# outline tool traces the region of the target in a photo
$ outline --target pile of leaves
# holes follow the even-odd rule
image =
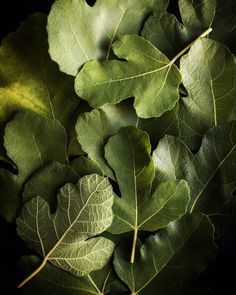
[[[236,174],[236,67],[234,54],[236,50],[236,2],[229,0],[178,0],[179,12],[178,16],[168,13],[168,0],[98,0],[89,5],[85,0],[56,0],[48,16],[38,13],[31,16],[21,24],[18,30],[7,37],[2,43],[0,50],[0,215],[14,228],[25,244],[17,240],[20,246],[17,281],[22,294],[82,295],[119,293],[143,295],[156,294],[208,294],[208,290],[198,282],[197,277],[213,263],[217,252],[215,239],[228,234],[236,234]]]

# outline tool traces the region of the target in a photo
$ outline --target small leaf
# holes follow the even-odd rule
[[[89,60],[96,59],[108,59],[111,53],[111,46],[114,41],[123,35],[133,33],[138,34],[147,16],[157,8],[161,10],[167,8],[168,0],[104,0],[97,0],[92,8],[83,0],[59,0],[54,3],[48,18],[48,27],[50,54],[53,60],[57,61],[62,71],[75,76],[82,65]]]
[[[128,127],[120,130],[118,134],[111,137],[108,142],[105,148],[106,159],[115,172],[117,180],[121,193],[121,198],[115,198],[113,210],[114,212],[114,222],[109,230],[113,233],[117,234],[132,231],[134,232],[134,241],[131,260],[133,262],[138,233],[139,230],[154,231],[166,226],[170,222],[178,218],[186,212],[186,208],[189,201],[189,191],[185,181],[175,181],[162,183],[151,196],[151,190],[150,192],[154,173],[154,169],[153,162],[150,155],[151,147],[147,134],[135,127]]]
[[[113,193],[112,188],[107,179],[95,174],[81,178],[77,185],[69,184],[65,185],[60,191],[58,195],[58,206],[55,213],[51,216],[48,203],[40,197],[32,198],[22,209],[21,215],[17,220],[17,232],[30,246],[44,258],[42,263],[35,272],[19,285],[22,286],[40,271],[44,266],[48,262],[77,276],[83,276],[88,274],[92,271],[101,268],[106,264],[114,249],[114,244],[109,240],[101,237],[91,238],[105,231],[111,224],[113,217],[112,211],[113,197]]]
[[[32,291],[35,294],[44,294],[50,293],[60,295],[89,295],[93,294],[96,295],[106,294],[111,291],[121,291],[126,290],[124,285],[118,278],[114,272],[112,268],[112,263],[109,263],[101,269],[93,272],[86,276],[82,277],[76,277],[67,272],[61,270],[57,268],[50,264],[46,264],[44,268],[37,276],[32,279],[31,283],[24,286],[22,290],[22,295],[32,295]],[[40,262],[38,258],[34,256],[25,256],[21,258],[19,267],[20,267],[22,273],[26,275],[38,266]]]
[[[1,181],[0,192],[1,200],[0,215],[4,217],[8,222],[12,222],[15,220],[16,214],[21,204],[21,193],[25,182],[37,169],[41,168],[49,162],[52,161],[57,161],[63,164],[67,163],[66,148],[67,142],[67,138],[65,130],[57,120],[50,119],[46,117],[42,117],[30,112],[21,112],[15,116],[13,120],[8,124],[5,130],[4,143],[8,156],[18,168],[18,172],[16,175],[4,169],[0,169],[0,183]]]
[[[236,71],[236,65],[234,57],[227,47],[220,44],[209,39],[203,39],[196,42],[186,56],[182,57],[180,64],[180,68],[183,79],[183,83],[188,92],[188,96],[182,98],[182,103],[180,103],[180,123],[181,137],[191,149],[196,150],[200,144],[202,137],[208,129],[219,124],[236,119],[236,85],[235,81]]]
[[[194,282],[197,276],[213,261],[216,254],[216,247],[213,241],[213,228],[209,220],[206,216],[197,214],[186,215],[180,219],[169,224],[167,228],[148,238],[143,245],[140,245],[137,251],[137,257],[134,264],[130,264],[127,258],[127,248],[126,244],[121,244],[115,252],[114,263],[116,272],[119,276],[128,286],[132,294],[146,295],[155,294],[186,294],[185,286]]]
[[[153,155],[156,173],[156,178],[154,183],[160,183],[167,180],[180,179],[186,179],[190,188],[190,195],[191,199],[189,207],[189,211],[196,211],[203,212],[207,214],[213,214],[219,212],[224,204],[228,201],[236,187],[235,167],[236,163],[236,122],[230,122],[224,126],[220,126],[213,128],[207,132],[203,139],[201,148],[197,154],[193,155],[188,149],[184,143],[177,139],[167,136],[159,142],[158,146]]]
[[[76,78],[75,83],[75,89],[77,94],[89,102],[92,107],[100,107],[109,103],[117,103],[129,97],[135,96],[134,106],[138,116],[143,118],[158,117],[167,111],[173,109],[178,99],[178,89],[181,82],[181,76],[177,68],[174,64],[174,59],[171,61],[154,46],[149,42],[141,37],[133,35],[128,35],[123,37],[118,41],[113,44],[114,53],[120,58],[127,60],[125,61],[119,61],[115,60],[99,62],[100,61],[91,61],[86,63]]]

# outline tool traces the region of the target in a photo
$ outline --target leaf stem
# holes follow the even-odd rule
[[[138,228],[135,228],[134,231],[133,242],[131,255],[130,262],[132,264],[134,263],[136,248],[138,233]]]
[[[214,29],[211,28],[209,28],[205,31],[199,36],[189,44],[182,50],[171,60],[171,64],[173,64],[187,51],[188,51],[197,40],[206,36]]]
[[[25,279],[17,286],[17,288],[21,288],[22,287],[36,275],[41,271],[47,262],[47,258],[46,256],[38,268]]]

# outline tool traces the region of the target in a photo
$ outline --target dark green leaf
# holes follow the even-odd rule
[[[58,121],[44,117],[42,117],[30,112],[23,112],[16,115],[12,121],[8,123],[5,130],[4,145],[7,151],[8,157],[14,162],[18,169],[17,176],[8,171],[3,169],[0,170],[0,183],[1,181],[0,192],[1,200],[0,215],[10,222],[14,221],[17,212],[21,204],[21,193],[25,182],[37,169],[41,168],[49,162],[52,161],[57,161],[63,164],[67,162],[66,150],[67,138],[65,130]]]
[[[134,264],[130,264],[127,257],[127,244],[121,244],[115,252],[114,263],[116,272],[119,276],[129,287],[132,293],[140,295],[161,294],[165,295],[178,294],[187,294],[185,289],[186,285],[193,282],[196,278],[214,259],[216,252],[216,248],[213,239],[213,227],[206,216],[197,214],[187,215],[176,221],[169,224],[166,229],[162,230],[155,235],[148,238],[142,246],[141,244],[137,252],[137,257]]]

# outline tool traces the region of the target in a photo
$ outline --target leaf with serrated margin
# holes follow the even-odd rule
[[[221,211],[222,207],[229,201],[236,187],[235,167],[236,163],[236,122],[234,121],[222,126],[215,127],[209,130],[203,138],[201,147],[197,154],[193,155],[182,141],[169,136],[167,136],[161,140],[153,154],[154,163],[156,172],[156,178],[154,183],[160,183],[167,180],[180,179],[186,179],[190,188],[190,195],[191,199],[189,207],[189,211],[199,211],[208,214],[214,214]]]
[[[3,217],[9,222],[13,222],[20,207],[21,203],[21,193],[25,182],[36,170],[41,168],[49,162],[52,161],[57,161],[63,164],[67,162],[66,150],[67,140],[67,136],[64,128],[58,121],[45,117],[40,116],[35,113],[25,111],[18,114],[8,123],[5,130],[4,143],[8,156],[15,164],[18,170],[16,175],[4,169],[0,169],[0,180],[1,184],[0,189],[0,200],[1,198],[0,215]]]
[[[40,197],[33,198],[24,205],[20,216],[17,220],[17,232],[33,249],[43,257],[43,262],[31,276],[35,276],[44,266],[48,262],[77,276],[83,276],[88,274],[92,271],[102,268],[107,262],[113,251],[115,245],[110,240],[101,237],[91,238],[105,231],[111,225],[113,217],[112,209],[113,199],[113,191],[108,179],[93,173],[92,175],[82,177],[76,185],[68,184],[61,188],[58,195],[58,203],[56,212],[51,215],[48,203]],[[22,286],[33,277],[29,276],[20,286]]]
[[[180,68],[183,79],[183,83],[188,92],[188,96],[183,98],[180,104],[179,117],[180,123],[181,137],[191,149],[196,150],[200,145],[202,137],[208,129],[219,124],[236,119],[236,65],[234,57],[228,48],[210,39],[203,39],[196,42],[186,56],[182,57],[180,64]]]
[[[75,82],[75,90],[78,95],[88,101],[91,106],[96,107],[100,107],[109,103],[117,103],[129,97],[134,97],[134,107],[138,116],[143,118],[158,117],[167,111],[173,109],[179,97],[178,90],[181,80],[181,76],[178,68],[174,65],[175,59],[171,61],[153,45],[142,37],[134,35],[126,35],[113,44],[114,53],[120,58],[125,59],[125,61],[119,61],[115,60],[109,61],[93,61],[87,62],[77,76]]]
[[[44,268],[36,277],[32,279],[31,283],[26,285],[22,289],[22,295],[32,295],[32,292],[37,295],[38,294],[51,293],[59,295],[101,295],[106,294],[110,292],[120,291],[124,291],[127,289],[114,272],[112,263],[110,262],[100,270],[95,271],[86,276],[82,277],[76,277],[67,272],[57,268],[50,264],[46,264]],[[21,273],[25,276],[38,266],[40,262],[36,256],[23,256],[20,261],[19,266]]]
[[[168,226],[146,240],[143,245],[139,245],[137,252],[137,257],[134,264],[129,263],[127,255],[127,243],[122,243],[115,252],[114,263],[116,272],[119,276],[128,286],[132,294],[142,295],[159,294],[163,294],[168,295],[173,294],[185,294],[185,287],[194,282],[197,276],[214,260],[216,253],[216,247],[213,241],[213,227],[206,216],[194,213],[194,214],[184,216],[179,220],[172,222]]]
[[[118,134],[113,136],[109,139],[105,149],[105,155],[109,164],[114,170],[121,194],[121,198],[115,198],[113,208],[114,216],[114,220],[109,231],[116,234],[132,231],[134,232],[134,237],[131,261],[133,263],[138,233],[140,230],[149,231],[154,231],[166,226],[170,222],[178,218],[185,213],[189,200],[189,190],[185,181],[172,181],[161,183],[151,195],[151,188],[154,175],[154,168],[153,161],[150,155],[151,148],[148,136],[145,132],[135,127],[127,127],[120,130]]]
[[[75,76],[82,65],[86,62],[93,59],[108,59],[111,54],[111,45],[116,39],[126,34],[139,34],[146,17],[156,9],[164,10],[169,2],[165,0],[97,0],[92,8],[83,0],[58,0],[53,5],[48,19],[49,49],[52,59],[58,63],[62,71]]]

